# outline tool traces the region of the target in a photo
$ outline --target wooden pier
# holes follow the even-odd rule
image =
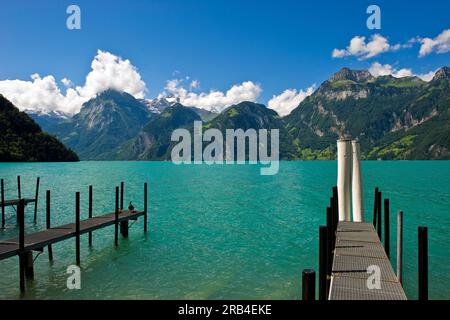
[[[337,226],[336,235],[336,241],[332,266],[330,290],[329,291],[329,300],[407,300],[406,296],[403,290],[402,286],[394,272],[388,257],[381,243],[373,224],[369,223],[345,222],[339,222]],[[372,276],[372,272],[368,271],[370,266],[376,266],[380,271],[380,288],[369,287],[368,283],[368,279]]]
[[[80,194],[78,191],[75,196],[75,222],[56,227],[51,227],[51,215],[50,190],[46,190],[46,230],[41,231],[26,235],[25,232],[25,225],[24,212],[27,199],[21,199],[17,200],[17,213],[19,229],[18,237],[6,240],[0,241],[0,261],[15,256],[19,256],[19,270],[20,286],[21,292],[25,292],[25,279],[33,279],[34,275],[33,266],[34,262],[33,255],[33,251],[42,252],[46,246],[48,249],[49,260],[53,260],[53,254],[52,245],[58,242],[71,238],[75,238],[76,258],[75,256],[76,264],[80,266],[80,239],[81,235],[88,233],[89,246],[92,246],[92,232],[99,229],[114,225],[114,245],[118,246],[118,240],[119,228],[123,237],[128,237],[129,221],[132,220],[136,221],[139,217],[143,216],[144,220],[144,232],[147,232],[147,183],[144,183],[144,210],[135,210],[131,203],[127,211],[123,209],[124,182],[122,182],[116,189],[115,210],[110,213],[94,216],[92,211],[93,205],[93,195],[92,186],[89,186],[89,193],[88,218],[84,220],[80,220]]]

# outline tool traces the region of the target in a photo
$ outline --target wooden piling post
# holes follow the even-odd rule
[[[4,195],[4,179],[1,179],[1,206],[2,224],[2,228],[6,227],[5,226],[5,207],[4,200],[5,202]]]
[[[382,203],[381,198],[382,200],[382,195],[381,191],[379,192],[378,192],[377,211],[377,230],[378,236],[381,243],[382,237]]]
[[[147,208],[147,182],[145,182],[144,185],[144,232],[147,232],[147,217],[148,213]]]
[[[326,300],[327,294],[327,285],[328,263],[328,227],[324,226],[320,226],[319,229],[319,300]]]
[[[76,218],[75,227],[76,247],[76,263],[79,267],[80,265],[80,192],[76,192]]]
[[[25,263],[25,268],[24,266],[25,278],[28,280],[33,280],[34,278],[34,268],[33,263],[34,265],[33,255],[32,251],[26,251],[24,255],[26,256],[24,257]]]
[[[118,224],[119,218],[118,220],[119,210],[119,188],[120,187],[116,186],[116,191],[115,208],[115,246],[118,246]]]
[[[50,199],[51,193],[50,195],[50,190],[47,190],[46,193],[46,228],[49,229],[51,228],[51,203]],[[50,261],[54,260],[53,259],[52,246],[50,243],[48,246],[48,256]]]
[[[402,285],[402,279],[403,259],[403,211],[399,211],[397,217],[397,270],[397,276],[398,280]]]
[[[21,196],[21,177],[19,176],[17,176],[18,193],[18,199],[19,199],[23,198]]]
[[[304,269],[302,273],[302,299],[305,300],[315,300],[315,271],[311,269]]]
[[[333,189],[334,208],[334,213],[333,211],[334,217],[333,222],[334,220],[333,227],[334,227],[333,234],[333,239],[335,239],[335,233],[337,229],[339,213],[338,200],[338,191],[337,186],[334,186]],[[335,244],[333,242],[333,250]]]
[[[17,213],[19,224],[19,268],[20,286],[20,290],[23,294],[25,291],[25,248],[24,250],[25,244],[25,230],[24,213],[25,203],[23,199],[22,198],[19,202]]]
[[[90,220],[92,218],[93,204],[93,188],[91,184],[89,187],[89,191],[88,216]],[[89,246],[92,246],[92,232],[89,232],[88,235],[88,240]]]
[[[418,260],[419,258],[418,265],[418,276],[419,284],[418,288],[419,292],[418,295],[420,300],[428,300],[428,236],[427,227],[422,226],[418,228]]]
[[[328,207],[327,208],[327,213],[326,211],[327,217],[327,267],[327,274],[331,274],[329,272],[331,269],[332,258],[333,242],[333,228],[334,230],[333,223],[332,208]]]
[[[390,258],[390,214],[389,199],[384,199],[384,225],[384,236],[385,240],[384,243],[386,255]]]
[[[378,206],[378,192],[379,188],[377,186],[375,189],[374,197],[374,201],[373,218],[373,224],[376,229],[377,222]]]
[[[37,215],[38,201],[39,193],[40,177],[37,177],[36,186],[35,198],[34,215],[34,223],[38,222],[37,221]]]
[[[121,182],[120,187],[120,211],[124,210],[123,209],[124,201],[124,182]]]
[[[121,221],[120,224],[120,232],[123,237],[127,238],[129,233],[128,231],[129,227],[129,223],[128,220],[124,220],[126,221]]]

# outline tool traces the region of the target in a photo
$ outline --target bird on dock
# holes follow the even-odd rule
[[[134,211],[134,207],[131,201],[130,202],[128,208],[130,211]]]

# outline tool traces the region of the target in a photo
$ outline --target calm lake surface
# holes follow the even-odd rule
[[[273,176],[261,176],[257,165],[176,165],[165,162],[91,162],[69,163],[0,163],[0,176],[5,179],[7,199],[17,197],[16,176],[22,175],[22,196],[34,197],[36,176],[41,176],[41,182],[38,223],[33,225],[33,204],[26,209],[26,232],[30,233],[45,228],[45,190],[52,190],[52,226],[74,222],[75,192],[81,191],[82,217],[87,218],[88,184],[94,186],[94,216],[114,211],[115,186],[125,180],[125,206],[131,199],[137,209],[141,209],[143,202],[143,182],[149,182],[149,230],[144,236],[142,218],[132,225],[128,239],[119,238],[119,247],[114,247],[114,226],[94,232],[92,248],[88,248],[87,235],[82,236],[81,255],[81,290],[66,289],[67,267],[75,262],[75,239],[70,239],[53,246],[54,262],[49,263],[46,251],[37,257],[35,263],[35,280],[29,284],[25,298],[32,299],[299,299],[301,294],[301,271],[305,268],[318,269],[318,226],[323,224],[332,186],[336,184],[336,161],[313,161],[309,162],[281,162],[279,173]],[[424,225],[429,226],[429,268],[430,298],[450,299],[450,161],[367,161],[362,163],[366,221],[372,221],[373,195],[374,186],[378,186],[391,203],[391,250],[395,268],[396,211],[404,210],[404,286],[409,299],[417,298],[417,226]],[[18,257],[0,261],[0,299],[20,299],[19,285]],[[0,239],[4,240],[17,235],[14,210],[7,208],[6,230],[0,230]]]

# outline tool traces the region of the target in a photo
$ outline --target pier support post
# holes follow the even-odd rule
[[[129,224],[128,220],[124,221],[121,221],[120,224],[120,232],[123,237],[127,238],[128,236]]]
[[[116,186],[116,191],[115,208],[115,236],[114,240],[115,246],[118,246],[118,224],[119,218],[118,220],[119,210],[119,188],[120,187]]]
[[[363,195],[362,180],[360,162],[360,145],[358,140],[352,140],[352,198],[353,222],[364,222],[364,216]]]
[[[422,226],[418,228],[418,257],[419,261],[418,266],[418,276],[419,284],[418,288],[419,292],[418,297],[419,295],[419,300],[428,300],[428,236],[427,227]]]
[[[385,237],[384,243],[386,255],[390,258],[390,216],[389,199],[384,199],[384,225],[385,223],[384,230],[384,239]]]
[[[37,177],[36,186],[34,209],[34,223],[38,222],[37,221],[37,215],[38,203],[39,193],[40,177]]]
[[[378,196],[379,188],[377,187],[375,188],[374,197],[374,201],[373,218],[373,225],[376,229],[377,224],[378,206]]]
[[[5,202],[4,195],[4,179],[1,179],[1,208],[2,228],[6,227],[5,226],[5,207],[4,200]]]
[[[382,194],[379,190],[377,200],[377,228],[378,236],[381,243],[382,237],[382,200],[381,202],[382,196]]]
[[[17,176],[18,193],[18,199],[19,199],[23,198],[21,196],[21,177],[19,176]]]
[[[324,226],[320,226],[319,229],[319,300],[326,300],[327,294],[327,285],[328,263],[328,227]]]
[[[25,276],[27,280],[33,280],[34,278],[34,266],[33,255],[32,251],[28,251],[24,254],[25,256]]]
[[[337,181],[338,187],[339,218],[339,221],[350,221],[350,201],[351,167],[352,167],[351,163],[352,159],[351,142],[349,139],[341,139],[337,141],[338,165],[338,177]]]
[[[25,260],[26,256],[24,248],[25,246],[25,232],[24,213],[25,202],[22,198],[19,202],[18,206],[17,215],[19,222],[19,270],[20,286],[20,290],[23,294],[25,291]]]
[[[334,227],[333,234],[335,234],[337,227],[339,219],[339,215],[338,196],[338,190],[337,186],[334,186],[332,190],[333,191],[334,207],[334,213],[333,211],[334,216],[333,221],[334,221],[333,225]],[[334,244],[333,247],[334,249]]]
[[[88,201],[89,201],[88,206],[88,216],[90,220],[92,218],[93,204],[93,190],[92,185],[89,186],[89,190]],[[89,246],[92,246],[92,232],[89,232],[88,235],[88,240]]]
[[[147,207],[147,182],[145,182],[144,185],[144,232],[147,232],[147,214],[148,216]]]
[[[305,300],[315,300],[315,271],[311,269],[304,269],[302,273],[302,299]]]
[[[121,182],[120,187],[120,211],[123,211],[124,199],[124,182]]]
[[[399,211],[397,217],[397,269],[396,267],[398,280],[402,285],[402,280],[403,258],[403,211]]]
[[[333,244],[334,238],[334,228],[333,223],[332,208],[328,207],[327,208],[327,259],[327,275],[330,275],[330,271],[332,266]]]
[[[50,190],[46,190],[46,229],[50,229],[51,227],[51,203],[50,199],[51,193],[50,195]],[[52,246],[50,243],[48,246],[48,255],[49,261],[52,261],[53,259]]]
[[[76,247],[76,263],[79,267],[80,265],[80,192],[76,192],[76,218],[75,227]]]

